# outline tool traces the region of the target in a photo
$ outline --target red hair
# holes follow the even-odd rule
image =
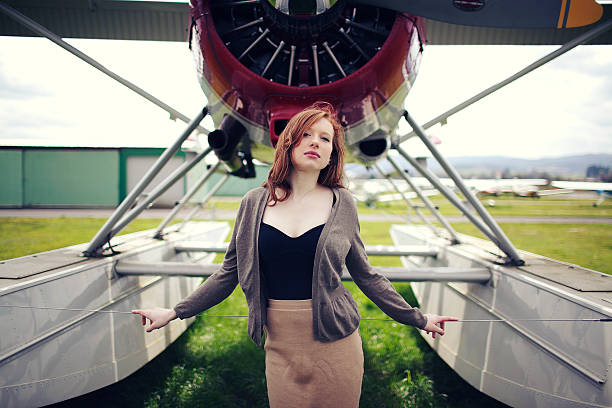
[[[269,201],[274,205],[289,198],[291,189],[288,178],[293,165],[291,159],[293,148],[302,141],[303,134],[319,120],[325,118],[330,122],[334,130],[334,134],[332,138],[332,150],[329,164],[321,170],[317,182],[323,186],[345,188],[342,183],[344,163],[344,132],[336,117],[336,113],[331,104],[324,102],[317,102],[292,117],[280,135],[275,150],[274,161],[266,182],[262,186],[267,187],[270,193]],[[283,191],[283,197],[276,196],[276,187]]]

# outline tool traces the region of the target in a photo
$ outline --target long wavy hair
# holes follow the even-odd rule
[[[325,118],[330,122],[334,130],[334,134],[332,138],[332,150],[329,164],[321,170],[317,182],[323,186],[344,188],[342,181],[344,177],[343,171],[344,165],[344,131],[337,119],[337,115],[331,104],[324,102],[317,102],[292,117],[280,135],[276,146],[273,164],[267,179],[261,186],[267,187],[270,193],[270,200],[271,206],[288,199],[291,193],[291,187],[288,179],[293,166],[291,159],[293,148],[302,141],[303,134],[319,120]],[[276,193],[277,188],[283,191],[282,197],[278,197]]]

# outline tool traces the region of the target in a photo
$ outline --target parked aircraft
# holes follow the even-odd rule
[[[588,298],[579,296],[594,287],[601,291],[608,283],[599,274],[572,267],[571,274],[582,273],[579,283],[566,279],[564,265],[540,257],[531,264],[534,254],[519,253],[430,140],[425,130],[568,50],[582,43],[611,43],[612,8],[590,0],[452,0],[339,0],[335,1],[191,0],[190,6],[178,3],[93,0],[11,0],[0,3],[0,35],[43,35],[190,125],[116,210],[88,245],[78,248],[87,258],[76,257],[74,248],[3,263],[0,295],[8,307],[27,300],[65,305],[50,312],[40,305],[14,306],[0,322],[4,337],[0,354],[0,405],[22,406],[45,405],[119,381],[155,356],[185,328],[174,325],[147,338],[124,318],[104,309],[119,305],[144,307],[155,298],[173,302],[197,286],[197,280],[166,275],[204,276],[216,270],[214,266],[186,263],[198,259],[193,253],[223,252],[219,239],[228,231],[225,226],[184,224],[166,229],[171,219],[213,172],[225,168],[223,180],[208,195],[231,176],[248,178],[254,175],[253,159],[270,163],[277,138],[292,115],[317,100],[331,102],[345,128],[349,159],[373,165],[394,148],[493,242],[477,245],[456,233],[400,168],[399,172],[444,228],[424,231],[398,227],[391,231],[396,244],[423,243],[424,249],[385,251],[401,255],[405,265],[423,267],[388,269],[389,278],[427,282],[413,286],[422,306],[431,312],[461,314],[468,323],[471,315],[488,319],[484,330],[464,325],[437,341],[434,348],[458,373],[478,389],[508,404],[519,406],[612,406],[612,383],[608,380],[611,331],[598,325],[578,330],[525,321],[517,313],[544,318],[559,310],[572,318],[594,317],[602,321],[612,315],[610,290]],[[416,77],[424,47],[428,44],[564,44],[562,48],[419,127],[402,104]],[[194,57],[199,80],[208,102],[197,117],[190,119],[64,42],[61,37],[187,41]],[[132,240],[116,235],[176,181],[213,150],[218,160],[186,195],[150,238],[140,234]],[[208,134],[209,146],[156,187],[143,194],[150,181],[195,129],[207,133],[198,123],[210,114],[216,129]],[[400,147],[402,142],[418,136],[481,217],[474,215],[449,188]],[[394,132],[403,118],[414,132],[397,137]],[[213,240],[216,246],[184,243],[185,239]],[[77,349],[82,359],[66,360]],[[77,318],[66,313],[84,311]],[[85,352],[95,345],[96,353]]]
[[[592,204],[594,205],[592,206],[596,207],[600,205],[607,199],[609,200],[612,199],[612,190],[597,190],[598,195],[600,196],[598,200]]]
[[[598,182],[588,182],[566,181],[554,181],[551,183],[553,187],[564,188],[575,190],[588,191],[592,191],[597,193],[599,197],[598,200],[593,203],[593,206],[596,207],[600,205],[607,199],[612,199],[612,183]]]

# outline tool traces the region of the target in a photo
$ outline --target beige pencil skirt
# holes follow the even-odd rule
[[[361,337],[358,329],[345,338],[332,342],[321,342],[314,340],[312,325],[312,300],[277,300],[269,299],[267,311],[267,323],[265,327],[266,338],[264,347],[268,396],[271,408],[325,407],[344,408],[358,408],[363,374],[363,354]]]

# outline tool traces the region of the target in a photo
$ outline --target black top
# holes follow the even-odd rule
[[[260,271],[261,271],[268,289],[268,297],[272,299],[291,300],[312,299],[312,281],[315,252],[320,234],[325,224],[319,225],[294,238],[290,237],[276,228],[262,222],[260,227],[258,243]]]

